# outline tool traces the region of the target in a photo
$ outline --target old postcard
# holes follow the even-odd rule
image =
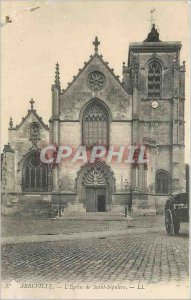
[[[189,169],[190,165],[189,148],[190,71],[189,50],[189,1],[58,1],[54,0],[26,1],[3,0],[1,4],[1,91],[1,116],[2,120],[1,135],[1,267],[1,299],[189,299]]]

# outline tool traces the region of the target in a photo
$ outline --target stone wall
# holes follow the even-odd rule
[[[112,120],[131,120],[132,104],[131,106],[132,97],[128,94],[120,83],[116,79],[112,73],[96,55],[86,66],[83,70],[73,81],[63,93],[61,96],[60,105],[60,120],[79,120],[83,111],[84,106],[92,99],[97,98],[104,102],[107,106],[111,114]],[[101,91],[93,91],[88,87],[87,82],[87,78],[88,74],[94,70],[101,71],[105,75],[106,79],[106,83],[104,87]]]
[[[155,52],[156,50],[154,57],[152,52],[150,53],[141,53],[139,57],[140,57],[139,62],[139,84],[141,99],[147,99],[148,97],[148,63],[154,59],[157,59],[160,63],[161,61],[162,69],[162,95],[161,99],[171,99],[173,96],[173,61],[176,57],[176,53],[175,49],[174,51],[170,53],[164,52],[157,53],[157,46]]]
[[[31,113],[28,113],[27,117],[23,119],[21,123],[15,127],[9,128],[9,140],[10,146],[14,151],[14,153],[9,153],[10,159],[7,160],[9,167],[10,171],[7,172],[7,182],[10,182],[10,184],[7,184],[7,191],[12,191],[21,192],[22,177],[21,173],[23,171],[20,167],[20,163],[25,156],[30,150],[32,147],[32,142],[30,139],[30,128],[32,123],[35,122],[39,124],[40,128],[40,136],[37,142],[37,147],[42,148],[49,144],[49,130],[47,126],[44,126],[36,115],[36,110],[34,114],[32,110]]]

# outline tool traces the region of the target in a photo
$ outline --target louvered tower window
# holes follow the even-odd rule
[[[159,98],[161,95],[161,67],[160,63],[156,61],[152,61],[149,65],[148,74],[148,97],[153,98]]]
[[[91,147],[95,145],[102,145],[106,147],[108,147],[109,143],[109,115],[107,110],[102,104],[97,101],[93,101],[85,110],[83,116],[82,131],[82,135],[83,145],[88,146],[86,147]]]

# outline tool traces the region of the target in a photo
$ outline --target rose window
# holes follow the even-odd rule
[[[92,90],[96,91],[100,90],[104,87],[105,83],[105,78],[104,74],[98,71],[93,71],[95,72],[92,72],[88,75],[87,80],[89,86]]]

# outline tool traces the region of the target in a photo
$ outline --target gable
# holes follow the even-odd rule
[[[10,130],[14,130],[23,131],[26,127],[30,126],[31,123],[36,122],[39,124],[42,129],[48,130],[48,126],[44,123],[41,117],[39,117],[39,116],[36,112],[36,110],[35,110],[31,109],[33,110],[28,110],[28,114],[24,117],[22,119],[20,123],[14,127],[9,128]]]
[[[63,88],[63,93],[64,93],[76,82],[79,77],[82,77],[93,71],[97,71],[100,69],[109,76],[113,77],[113,80],[117,81],[122,88],[125,89],[125,88],[120,80],[118,75],[115,75],[114,70],[113,68],[109,67],[109,63],[104,61],[102,55],[95,54],[92,56],[91,54],[90,59],[88,62],[84,62],[84,67],[81,69],[79,69],[79,73],[75,76],[73,76],[73,79],[71,83],[68,83],[68,87],[64,90]],[[110,73],[111,75],[107,74]]]
[[[39,126],[40,130],[39,142],[38,143],[39,146],[44,143],[48,143],[49,135],[49,129],[47,125],[41,120],[43,119],[39,117],[35,110],[31,109],[33,110],[28,110],[28,114],[24,117],[20,123],[14,127],[13,126],[9,128],[9,141],[13,149],[18,150],[20,154],[21,153],[27,152],[28,150],[31,146],[31,124],[36,122]]]
[[[61,100],[60,111],[61,119],[68,120],[66,119],[75,120],[79,120],[79,113],[87,102],[94,98],[100,99],[102,101],[106,103],[112,113],[112,118],[117,120],[130,118],[131,112],[131,96],[127,92],[125,88],[113,71],[108,65],[108,63],[104,62],[101,55],[94,54],[84,67],[74,79],[72,82],[62,94],[60,98]],[[91,76],[92,72],[102,74],[103,84],[100,89],[92,88],[89,80]]]

